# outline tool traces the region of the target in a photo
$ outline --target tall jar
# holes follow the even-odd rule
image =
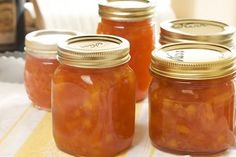
[[[224,45],[228,47],[232,47],[235,45],[233,39],[234,39],[233,35],[234,35],[236,30],[235,27],[227,25],[227,24],[221,22],[208,20],[196,19],[179,19],[175,20],[172,20],[161,23],[160,28],[160,37],[159,41],[160,45],[163,45],[171,43],[190,42],[207,42]]]
[[[28,96],[34,106],[40,109],[50,110],[51,106],[51,79],[53,74],[55,70],[59,64],[56,59],[57,51],[57,42],[61,41],[73,36],[75,36],[79,33],[63,30],[40,30],[38,31],[32,32],[26,35],[25,40],[25,45],[26,59],[24,73],[24,82]]]
[[[128,41],[120,37],[105,35],[88,35],[84,36],[71,38],[59,45],[59,50],[58,59],[60,64],[55,73],[53,79],[53,104],[52,109],[53,131],[54,138],[57,146],[63,151],[76,156],[108,157],[113,156],[126,149],[131,145],[134,133],[135,107],[135,74],[128,64],[130,59],[129,50],[129,45]]]
[[[149,130],[149,135],[154,146],[162,150],[174,153],[183,154],[211,154],[223,151],[227,149],[234,143],[233,126],[235,91],[233,80],[235,75],[236,68],[235,61],[236,57],[234,53],[229,49],[224,46],[206,43],[185,43],[181,44],[172,44],[163,46],[159,50],[152,53],[152,57],[151,70],[153,78],[149,88],[149,103],[150,107]]]
[[[151,57],[151,53],[154,48],[155,42],[155,30],[154,23],[152,19],[154,12],[154,5],[147,1],[131,0],[120,0],[116,1],[103,2],[99,3],[99,14],[101,17],[101,21],[98,25],[97,32],[99,34],[110,34],[119,36],[125,38],[129,41],[131,46],[130,49],[130,53],[132,57],[129,63],[130,67],[134,70],[137,78],[136,95],[136,101],[140,101],[146,97],[149,83],[150,83],[151,77],[149,73],[149,66]]]

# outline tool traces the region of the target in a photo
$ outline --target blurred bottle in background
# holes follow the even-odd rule
[[[193,18],[195,15],[195,0],[172,0],[172,7],[174,10],[176,14],[176,17],[179,18]]]
[[[20,50],[18,51],[23,51],[24,39],[25,34],[24,23],[24,13],[23,15],[24,9],[24,4],[25,0],[0,0],[0,52],[11,51]]]
[[[36,17],[35,24],[38,29],[67,29],[74,30],[79,32],[91,34],[96,33],[97,25],[99,21],[98,8],[98,4],[99,0],[69,0],[71,1],[65,0],[31,0],[34,6]],[[175,18],[174,12],[171,6],[171,0],[149,0],[156,4],[156,10],[155,14],[154,19],[156,23],[157,33],[159,32],[159,23],[167,20]]]
[[[236,1],[234,0],[172,0],[172,8],[174,9],[177,18],[194,18],[212,20],[219,21],[232,25],[236,26]]]

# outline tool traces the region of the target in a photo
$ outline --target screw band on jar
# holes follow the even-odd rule
[[[84,36],[79,36],[71,38],[64,42],[59,43],[58,46],[58,59],[60,63],[72,66],[84,68],[106,68],[118,66],[126,63],[130,60],[129,49],[129,42],[125,39],[120,37],[109,35],[86,35]]]
[[[44,29],[46,30],[40,30],[32,32],[26,35],[25,40],[25,51],[30,54],[35,56],[44,57],[55,57],[57,54],[57,42],[59,42],[68,38],[79,35],[79,33],[67,30],[62,30],[58,29],[54,30],[50,30]]]
[[[160,43],[163,44],[182,42],[192,41],[195,42],[209,42],[223,45],[230,46],[233,44],[233,36],[235,32],[235,28],[226,24],[221,22],[215,21],[196,19],[177,19],[179,20],[174,20],[168,21],[161,23],[160,28],[161,26],[160,39]]]
[[[100,2],[99,5],[99,15],[104,18],[107,19],[119,21],[138,21],[150,18],[153,16],[155,9],[155,5],[152,3],[148,1],[132,0],[114,0],[116,1],[112,1],[106,2],[108,1]]]
[[[236,67],[235,63],[236,55],[228,48],[224,46],[215,44],[207,43],[180,43],[176,44],[168,44],[162,47],[158,50],[152,53],[151,65],[150,69],[152,73],[171,78],[190,80],[202,80],[219,78],[227,76],[232,74],[236,72]]]

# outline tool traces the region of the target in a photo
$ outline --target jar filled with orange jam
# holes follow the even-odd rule
[[[160,24],[160,37],[159,41],[160,45],[163,45],[171,43],[192,42],[207,42],[224,45],[228,47],[233,47],[235,44],[233,38],[234,40],[234,35],[236,30],[235,27],[228,25],[228,24],[216,21],[207,20],[199,19],[176,19],[178,20],[174,20],[166,21]]]
[[[153,78],[149,88],[149,103],[150,107],[149,130],[149,135],[154,146],[165,151],[180,154],[211,154],[223,151],[230,147],[234,143],[233,126],[235,93],[235,89],[233,80],[235,75],[236,68],[235,63],[235,53],[226,47],[219,45],[207,43],[180,43],[178,44],[171,44],[163,46],[159,50],[152,53],[152,59],[150,68]]]
[[[178,19],[176,20],[172,20],[161,23],[160,35],[159,44],[157,47],[159,47],[163,45],[171,43],[192,42],[207,42],[224,45],[230,48],[236,53],[236,43],[234,39],[234,36],[236,31],[235,27],[228,25],[228,24],[216,21],[199,19]],[[236,134],[236,129],[234,130],[235,134]]]
[[[25,42],[25,46],[26,58],[24,74],[24,81],[27,93],[34,106],[40,109],[50,110],[51,106],[51,78],[55,70],[59,64],[56,59],[57,51],[57,42],[61,40],[65,40],[70,37],[78,35],[77,33],[69,31],[63,30],[41,30],[33,32],[26,35]]]
[[[134,70],[137,79],[136,94],[136,101],[139,101],[145,98],[147,94],[148,88],[149,82],[150,84],[151,77],[149,73],[149,66],[151,58],[151,53],[154,48],[155,42],[155,30],[154,23],[152,20],[155,8],[153,4],[147,1],[133,0],[117,0],[115,1],[103,2],[99,3],[99,14],[101,17],[101,21],[98,25],[97,32],[99,34],[110,34],[119,36],[125,38],[129,41],[131,46],[130,49],[130,53],[132,57],[129,63],[130,67]]]
[[[55,141],[59,149],[75,156],[104,157],[109,157],[115,155],[131,146],[134,133],[135,107],[135,74],[128,64],[130,59],[129,50],[129,42],[123,38],[107,35],[88,35],[68,39],[67,41],[59,44],[59,48],[58,59],[61,64],[55,72],[53,79],[53,107],[52,105],[53,132]]]

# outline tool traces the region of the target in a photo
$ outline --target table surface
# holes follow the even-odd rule
[[[0,157],[70,157],[70,156],[58,150],[54,142],[52,134],[51,113],[45,111],[39,110],[31,106],[31,102],[28,99],[23,84],[16,83],[12,83],[0,82]],[[134,140],[133,145],[130,149],[122,154],[118,155],[118,157],[176,157],[177,155],[168,154],[163,152],[156,149],[151,145],[147,130],[148,112],[148,104],[146,99],[144,101],[136,104],[136,127]],[[233,148],[221,154],[214,155],[214,157],[236,157],[236,148]],[[186,157],[190,155],[185,155]]]

